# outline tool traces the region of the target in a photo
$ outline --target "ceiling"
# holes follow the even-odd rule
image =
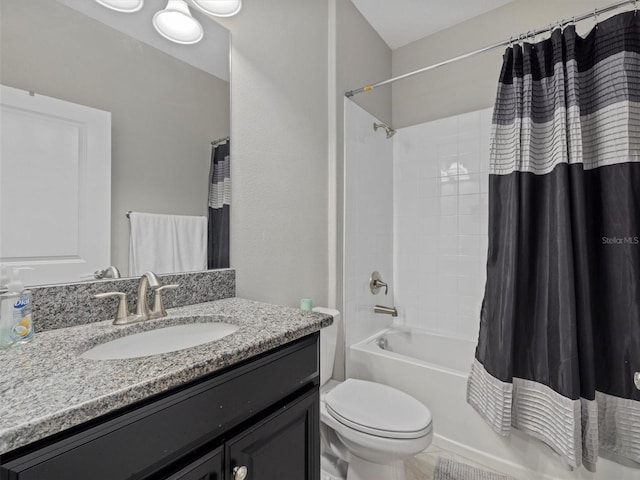
[[[350,0],[389,46],[393,50],[412,42],[507,4],[514,0],[365,0]]]
[[[152,16],[166,5],[166,1],[160,2],[155,1],[147,2],[139,12],[133,13],[119,13],[104,7],[91,0],[56,0],[59,2],[117,30],[127,35],[158,49],[195,67],[205,71],[225,81],[229,81],[229,32],[214,20],[191,7],[191,14],[204,28],[204,39],[197,44],[185,46],[174,43],[159,35],[152,26]]]

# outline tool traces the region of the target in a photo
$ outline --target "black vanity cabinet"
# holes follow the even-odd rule
[[[223,448],[219,447],[206,455],[180,469],[180,471],[168,477],[168,480],[219,480],[223,479]]]
[[[117,480],[121,479],[222,480],[320,480],[319,379],[318,332],[243,362],[70,430],[0,456],[0,480]]]
[[[319,409],[318,396],[314,393],[309,393],[284,411],[267,419],[230,440],[226,445],[226,471],[232,472],[237,468],[245,467],[248,474],[246,478],[254,480],[319,479],[319,461],[316,454],[319,449],[319,443],[309,442],[308,437],[319,438],[319,428],[318,423]],[[238,474],[238,480],[243,476]]]

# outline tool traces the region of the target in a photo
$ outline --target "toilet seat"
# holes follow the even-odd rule
[[[338,422],[357,431],[378,437],[392,439],[416,439],[429,435],[432,430],[432,417],[430,411],[420,402],[407,394],[389,386],[356,379],[347,379],[327,393],[325,400],[327,411]]]

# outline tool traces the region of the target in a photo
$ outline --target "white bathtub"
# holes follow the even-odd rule
[[[392,386],[408,393],[421,401],[431,410],[434,420],[434,444],[492,468],[509,474],[519,479],[557,479],[640,480],[640,471],[619,465],[601,458],[598,463],[598,472],[594,475],[583,468],[572,472],[566,469],[556,455],[539,441],[531,439],[514,430],[509,437],[502,437],[495,433],[466,402],[466,390],[467,376],[475,353],[475,343],[468,340],[439,335],[415,329],[390,328],[350,347],[348,371],[351,377],[374,381]],[[381,343],[386,343],[386,349],[379,348]]]

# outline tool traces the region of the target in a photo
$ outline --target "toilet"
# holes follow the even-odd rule
[[[331,379],[336,351],[338,326],[341,315],[337,310],[315,307],[314,311],[334,316],[334,323],[320,331],[320,371],[321,377],[320,400],[322,480],[406,480],[403,460],[426,449],[431,442],[433,434],[431,411],[419,401],[407,394],[389,386],[364,380],[350,379],[340,382]]]

